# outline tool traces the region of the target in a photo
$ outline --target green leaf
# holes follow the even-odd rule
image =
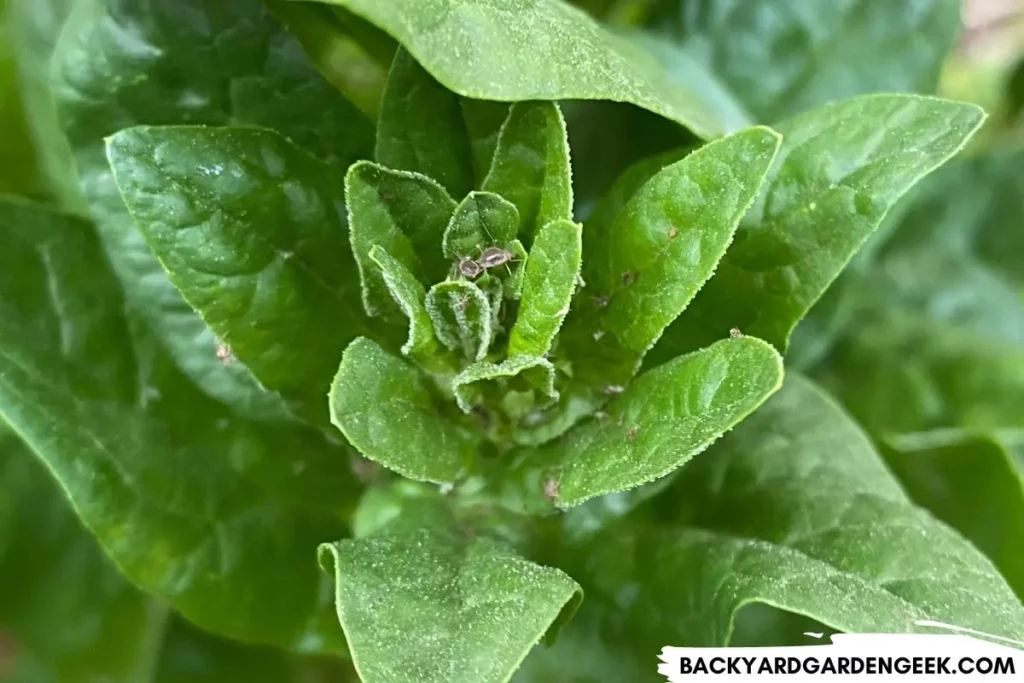
[[[243,420],[201,393],[174,368],[153,341],[138,333],[131,339],[122,296],[91,229],[83,223],[31,205],[5,201],[0,204],[0,412],[59,481],[77,513],[121,571],[135,584],[155,595],[204,628],[240,640],[310,651],[337,652],[343,647],[336,629],[327,621],[318,576],[309,559],[317,543],[342,533],[341,519],[357,486],[343,464],[349,452],[309,427]]]
[[[401,47],[395,55],[383,96],[378,122],[375,158],[378,163],[394,169],[417,172],[437,180],[452,196],[462,197],[475,187],[470,143],[462,116],[460,97],[437,82]]]
[[[486,294],[473,283],[465,280],[453,280],[439,283],[428,291],[426,297],[426,307],[434,326],[435,333],[439,341],[448,348],[461,354],[470,361],[480,361],[486,356],[493,334],[493,320],[491,304]]]
[[[380,269],[380,273],[392,297],[409,320],[409,328],[407,340],[400,350],[404,353],[423,367],[432,367],[435,363],[439,349],[435,338],[433,325],[425,305],[426,289],[407,268],[378,245],[373,245],[368,254],[371,261]]]
[[[650,359],[654,362],[706,344],[735,328],[762,338],[784,351],[793,329],[881,221],[891,206],[917,181],[957,152],[983,121],[984,113],[975,105],[907,95],[872,95],[827,105],[776,126],[784,141],[761,195],[738,229],[734,242],[712,278],[683,315],[666,331],[663,342]]]
[[[889,465],[915,503],[925,508],[961,533],[992,560],[1018,597],[1024,600],[1024,556],[1019,551],[1020,538],[1024,538],[1024,432],[1008,430],[990,433],[972,433],[965,430],[951,429],[894,436],[884,440],[882,451]]]
[[[475,446],[470,435],[438,410],[438,402],[418,370],[404,361],[388,354],[374,342],[365,338],[357,338],[346,350],[331,388],[330,403],[332,421],[342,432],[347,440],[365,456],[408,478],[439,483],[452,483],[459,479],[471,464]]]
[[[529,240],[548,222],[561,219],[571,219],[573,199],[570,161],[566,125],[557,104],[549,102],[517,102],[510,108],[508,117],[501,129],[490,170],[482,185],[483,189],[500,195],[514,203],[519,213],[519,234]]]
[[[612,223],[602,230],[589,232],[584,242],[583,275],[589,296],[580,300],[565,324],[564,344],[576,362],[576,376],[591,386],[626,385],[639,368],[640,362],[665,329],[683,311],[712,274],[732,240],[734,231],[756,196],[779,147],[779,136],[768,128],[756,127],[708,144],[656,174],[628,202]]]
[[[346,344],[366,330],[360,307],[358,278],[352,256],[341,247],[348,240],[340,174],[271,131],[251,128],[146,127],[125,130],[109,138],[107,148],[114,179],[135,222],[174,283],[232,354],[248,366],[263,386],[298,401],[308,414],[327,418],[323,398]]]
[[[508,381],[522,376],[526,391],[536,389],[552,401],[558,400],[558,393],[554,386],[555,371],[550,362],[542,358],[526,356],[520,356],[497,363],[481,362],[472,364],[456,376],[451,385],[459,407],[468,414],[482,399],[486,389],[483,385],[502,382],[498,395],[503,396],[511,390]]]
[[[488,192],[470,192],[459,204],[444,233],[442,247],[446,257],[454,262],[467,257],[478,258],[484,249],[494,246],[505,248],[516,238],[519,225],[519,214],[516,206],[499,195]]]
[[[552,624],[571,615],[582,596],[577,584],[561,571],[528,562],[488,537],[467,537],[444,530],[421,529],[413,532],[383,535],[320,546],[323,568],[337,575],[337,611],[361,679],[367,683],[504,683]]]
[[[439,184],[422,174],[392,170],[364,160],[350,167],[345,178],[345,188],[349,214],[351,245],[362,281],[363,303],[368,314],[394,321],[400,319],[401,314],[391,297],[382,275],[369,257],[370,249],[377,244],[418,277],[430,282],[444,278],[450,268],[440,249],[441,239],[457,205]]]
[[[188,21],[182,22],[182,4],[176,0],[93,0],[75,3],[52,59],[53,96],[74,157],[59,169],[77,168],[79,186],[89,213],[96,221],[105,249],[126,294],[133,318],[142,319],[166,347],[179,367],[208,394],[228,403],[244,416],[287,418],[280,398],[261,389],[242,363],[224,365],[217,357],[218,340],[182,298],[135,227],[111,176],[103,139],[120,130],[139,125],[255,125],[273,128],[306,150],[343,167],[372,151],[373,124],[314,71],[299,46],[268,16],[258,0],[238,0],[226,5],[218,0],[190,0]]]
[[[653,57],[602,26],[581,11],[560,0],[514,0],[496,5],[486,0],[401,0],[384,4],[371,0],[322,0],[328,4],[345,7],[390,33],[443,85],[465,97],[503,101],[544,100],[607,100],[632,103],[678,122],[705,138],[715,137],[748,125],[735,106],[721,107],[722,97],[710,75],[684,80],[668,75]],[[699,81],[701,88],[688,85]]]
[[[659,4],[651,23],[656,30],[674,39],[678,51],[673,60],[692,60],[720,78],[760,121],[770,123],[837,100],[874,92],[935,92],[942,63],[953,46],[960,27],[960,3],[956,0],[917,0],[898,4],[884,0],[840,0],[806,5],[783,0],[674,0]]]
[[[475,186],[480,188],[491,166],[501,129],[508,116],[510,105],[506,103],[466,98],[461,98],[462,119],[465,125],[470,144],[473,162]]]
[[[557,220],[545,225],[536,236],[525,269],[521,303],[509,338],[508,353],[510,357],[523,356],[541,357],[546,355],[568,311],[579,278],[582,253],[582,226],[569,220]]]
[[[751,413],[781,386],[782,374],[781,358],[768,344],[754,338],[726,339],[706,349],[683,356],[641,376],[621,395],[614,399],[592,420],[574,427],[561,439],[546,446],[523,451],[503,474],[506,501],[513,507],[533,511],[572,507],[596,496],[630,489],[661,477],[683,465]]]

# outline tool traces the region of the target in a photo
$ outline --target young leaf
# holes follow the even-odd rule
[[[442,247],[446,257],[454,262],[464,258],[478,258],[484,249],[495,246],[505,248],[515,239],[519,225],[519,215],[515,205],[498,195],[488,192],[471,192],[461,201],[444,233]]]
[[[378,270],[369,258],[370,249],[377,244],[414,274],[431,282],[442,279],[450,268],[439,247],[446,228],[456,207],[455,203],[441,186],[429,178],[417,173],[391,170],[370,162],[363,161],[350,166],[345,178],[345,188],[349,214],[351,244],[362,282],[363,302],[368,315],[394,320],[400,315]]]
[[[240,640],[320,652],[343,650],[338,634],[324,618],[318,576],[307,555],[316,544],[339,533],[338,515],[357,488],[343,464],[349,452],[309,427],[244,421],[197,390],[148,338],[137,332],[132,344],[122,295],[89,225],[31,205],[0,201],[0,413],[56,477],[77,513],[121,571],[135,584],[162,599],[201,627]]]
[[[99,0],[75,4],[52,59],[45,60],[46,74],[53,73],[53,93],[44,95],[45,109],[55,104],[74,157],[71,163],[60,155],[53,162],[65,176],[69,167],[76,167],[85,208],[97,223],[104,248],[125,291],[133,318],[146,322],[180,367],[208,394],[233,406],[238,413],[263,418],[288,419],[281,397],[263,390],[242,363],[224,364],[217,356],[218,340],[178,292],[136,228],[112,179],[103,139],[128,127],[150,124],[214,125],[243,124],[271,127],[320,158],[343,167],[372,152],[373,128],[369,120],[315,72],[298,45],[268,16],[258,0],[237,0],[227,5],[219,0],[193,0],[188,9],[192,21],[181,22],[182,4],[173,0],[156,0],[150,3]],[[131,40],[125,40],[122,27],[131,27]]]
[[[828,627],[852,633],[926,632],[918,620],[938,621],[1019,640],[1024,636],[1024,609],[991,563],[955,532],[912,504],[861,431],[833,402],[805,380],[791,375],[782,391],[685,471],[664,500],[663,518],[683,529],[611,528],[588,547],[586,590],[598,602],[620,594],[623,582],[640,588],[627,607],[617,614],[616,623],[643,653],[669,642],[687,646],[721,646],[729,643],[737,610],[756,602],[812,617]]]
[[[558,220],[545,225],[537,235],[529,254],[524,276],[522,296],[515,323],[510,334],[508,351],[509,357],[524,356],[542,357],[547,353],[569,309],[579,276],[582,251],[582,227],[568,220]]]
[[[553,401],[558,399],[558,393],[554,386],[554,369],[550,362],[542,358],[526,356],[514,357],[498,363],[479,362],[469,366],[454,378],[452,386],[459,407],[466,413],[471,412],[475,404],[474,397],[482,391],[481,384],[513,379],[522,376],[528,388],[537,390]]]
[[[961,533],[992,560],[1018,597],[1024,600],[1024,556],[1019,551],[1019,542],[1024,536],[1024,431],[1012,430],[973,434],[965,430],[949,429],[890,437],[884,440],[882,451],[889,465],[915,503],[925,508]]]
[[[792,330],[881,221],[890,207],[917,181],[956,153],[982,122],[985,114],[975,105],[908,95],[872,95],[830,104],[777,125],[785,140],[758,200],[738,230],[735,241],[717,269],[714,277],[670,328],[650,360],[655,363],[685,350],[698,348],[735,327],[766,340],[784,351]]]
[[[393,533],[321,546],[320,558],[325,570],[337,576],[337,611],[360,676],[365,683],[505,683],[538,640],[556,623],[571,615],[582,596],[577,584],[561,571],[527,562],[496,541],[480,536],[470,538],[444,529],[422,529],[405,533]]]
[[[685,308],[712,274],[730,243],[737,226],[756,196],[779,147],[779,136],[768,128],[755,127],[711,143],[659,172],[632,197],[613,222],[600,232],[589,232],[584,242],[583,275],[590,296],[582,299],[566,321],[563,342],[573,356],[579,380],[591,385],[625,385],[638,370],[641,360],[663,331]]]
[[[473,163],[475,186],[480,187],[490,169],[497,144],[501,128],[507,118],[510,105],[503,102],[464,98],[460,98],[463,120],[465,124],[470,143]]]
[[[748,125],[736,106],[720,107],[720,103],[729,99],[707,73],[698,78],[679,79],[671,76],[652,57],[602,26],[582,11],[558,0],[519,1],[498,6],[484,0],[459,0],[453,3],[400,0],[384,4],[371,0],[319,0],[326,3],[346,7],[390,33],[446,87],[466,97],[504,101],[543,100],[607,100],[632,103],[680,123],[702,138],[716,137]]]
[[[327,420],[323,398],[346,344],[366,330],[361,314],[355,264],[344,247],[347,235],[340,174],[271,131],[252,128],[147,127],[124,130],[108,139],[107,151],[116,184],[133,219],[176,286],[234,356],[246,364],[265,387],[298,400],[308,412]]]
[[[331,388],[330,403],[332,421],[356,449],[365,456],[408,478],[439,483],[453,483],[467,470],[474,454],[474,443],[468,434],[438,411],[435,399],[418,370],[404,361],[389,355],[374,342],[365,338],[357,338],[346,350]]]
[[[428,367],[434,364],[439,349],[435,338],[433,325],[425,305],[426,289],[407,268],[378,245],[374,245],[370,250],[368,255],[371,261],[380,269],[380,273],[394,301],[399,305],[409,322],[408,338],[400,351],[422,366]]]
[[[768,344],[750,337],[722,340],[711,347],[674,360],[639,377],[623,394],[610,402],[603,413],[567,432],[564,438],[543,447],[524,451],[504,474],[506,498],[511,505],[533,511],[572,507],[596,496],[630,489],[665,475],[689,461],[753,411],[781,386],[782,374],[781,358]]]
[[[384,92],[378,120],[375,158],[378,163],[394,169],[416,172],[437,180],[453,197],[462,197],[475,187],[472,152],[460,104],[460,97],[440,84],[422,68],[405,49],[399,48],[395,55]]]
[[[465,280],[453,280],[439,283],[430,289],[426,296],[426,307],[433,323],[437,338],[448,348],[462,354],[467,360],[480,361],[486,356],[493,334],[493,319],[491,305],[486,294],[473,283]]]
[[[558,106],[550,102],[517,102],[510,108],[507,120],[502,127],[490,170],[483,183],[483,189],[500,195],[510,200],[518,208],[520,223],[518,232],[529,242],[541,227],[554,220],[571,219],[573,203],[569,152],[566,125]]]
[[[804,5],[786,0],[748,0],[739,4],[711,0],[676,0],[659,4],[650,24],[675,39],[680,53],[675,59],[692,58],[723,81],[759,120],[768,123],[841,99],[874,92],[935,92],[942,63],[953,46],[960,27],[960,3],[956,0],[920,0],[912,4],[867,0],[842,0]]]

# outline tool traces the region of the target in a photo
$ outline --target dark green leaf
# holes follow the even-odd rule
[[[318,576],[309,558],[318,542],[342,533],[341,518],[356,488],[344,465],[348,452],[310,428],[241,420],[187,382],[152,343],[137,334],[132,345],[122,296],[89,226],[27,204],[0,203],[0,412],[55,476],[81,518],[122,572],[134,583],[161,598],[202,627],[237,639],[313,651],[339,651],[342,647],[337,629],[327,621]]]
[[[544,226],[537,235],[530,251],[525,270],[521,303],[509,338],[508,353],[510,357],[523,356],[543,357],[547,354],[569,308],[579,278],[582,252],[582,226],[569,220],[556,220]]]
[[[508,117],[501,129],[490,170],[483,183],[483,189],[500,195],[510,200],[518,208],[520,221],[519,234],[529,240],[549,221],[571,218],[573,201],[570,159],[565,122],[557,105],[550,102],[517,102],[510,108]]]
[[[651,24],[676,41],[680,52],[668,62],[669,68],[678,60],[688,64],[692,60],[717,75],[760,121],[768,123],[838,100],[874,92],[935,92],[943,59],[952,48],[961,24],[959,0],[911,0],[903,3],[886,0],[838,0],[804,3],[787,0],[671,0],[660,4]]]
[[[218,340],[178,293],[134,225],[115,186],[106,157],[104,139],[122,129],[138,125],[202,124],[215,125],[250,124],[273,128],[315,155],[343,167],[372,151],[373,131],[370,121],[316,73],[296,42],[268,17],[258,0],[238,0],[226,4],[218,0],[94,0],[75,4],[53,58],[53,96],[74,155],[74,163],[65,161],[60,171],[76,166],[87,209],[96,222],[106,251],[125,290],[133,316],[149,325],[182,370],[210,395],[229,403],[241,414],[280,418],[286,414],[279,398],[262,390],[242,363],[224,365],[217,357]]]
[[[565,437],[544,447],[521,453],[504,476],[508,504],[532,511],[572,507],[600,495],[630,489],[663,476],[680,467],[746,417],[780,387],[782,376],[781,358],[768,344],[753,338],[723,340],[709,348],[679,358],[639,377],[622,395],[612,400],[601,414],[566,433]]]
[[[412,172],[391,170],[370,162],[359,162],[350,167],[345,179],[350,225],[351,246],[359,267],[365,309],[372,316],[382,316],[393,321],[401,319],[401,312],[393,301],[381,274],[368,256],[372,246],[380,246],[417,277],[433,282],[444,277],[450,268],[440,248],[442,237],[456,207],[455,203],[441,186],[426,176]]]
[[[913,500],[959,531],[993,561],[1018,597],[1024,600],[1024,555],[1020,551],[1020,543],[1024,535],[1024,431],[1005,431],[985,434],[953,429],[902,435],[885,440],[883,450],[889,466],[899,478]]]
[[[399,49],[395,56],[384,92],[377,126],[376,161],[390,168],[421,173],[440,182],[452,196],[462,197],[475,187],[470,143],[462,116],[460,97],[437,82],[403,49]]]
[[[461,354],[470,361],[481,361],[486,356],[494,331],[491,304],[486,294],[473,283],[465,280],[453,280],[439,283],[430,289],[426,296],[426,307],[433,323],[436,336],[446,347]]]
[[[474,452],[474,444],[470,436],[438,411],[438,401],[417,369],[401,359],[391,356],[370,339],[358,338],[347,348],[331,388],[330,401],[332,421],[363,455],[408,478],[439,483],[453,483],[469,468]]]
[[[574,581],[557,569],[538,566],[523,559],[499,543],[484,537],[469,538],[446,530],[424,530],[382,535],[321,546],[321,561],[327,570],[337,575],[337,612],[348,639],[356,667],[364,683],[504,683],[551,625],[574,611],[582,595]]]
[[[328,4],[345,7],[389,32],[443,85],[465,97],[501,101],[585,99],[629,102],[683,124],[702,137],[715,137],[743,127],[748,121],[737,118],[737,107],[720,108],[722,93],[704,90],[715,82],[709,75],[695,80],[700,88],[668,75],[653,57],[623,38],[600,26],[583,12],[559,0],[510,0],[497,5],[487,0],[402,0],[382,4],[373,0],[321,0]]]
[[[671,322],[678,317],[712,274],[730,243],[737,226],[758,193],[779,147],[779,136],[768,128],[757,127],[714,141],[659,172],[632,197],[612,223],[597,232],[589,232],[584,241],[583,276],[588,296],[579,302],[566,322],[563,343],[576,361],[576,376],[589,385],[625,385],[638,370],[641,360]],[[729,333],[729,326],[718,337]]]
[[[465,124],[470,143],[473,160],[475,186],[481,186],[491,166],[501,128],[507,118],[510,105],[506,103],[475,99],[461,98],[462,117]]]
[[[777,125],[784,142],[760,197],[737,231],[735,240],[712,279],[668,331],[652,358],[653,362],[705,344],[735,328],[763,338],[784,351],[793,328],[845,266],[860,245],[876,229],[888,210],[913,184],[958,151],[982,122],[985,114],[975,105],[907,95],[873,95],[831,104]]]
[[[443,249],[447,258],[454,261],[469,257],[477,259],[483,250],[489,247],[499,247],[506,248],[516,237],[519,225],[519,215],[515,205],[499,195],[488,192],[471,192],[460,202],[443,236]]]
[[[348,238],[340,174],[271,131],[251,128],[147,127],[123,131],[108,139],[108,154],[115,181],[135,222],[179,290],[236,358],[244,362],[263,385],[299,402],[308,414],[326,419],[324,396],[346,344],[366,330],[359,301],[359,281],[351,254],[343,248]]]

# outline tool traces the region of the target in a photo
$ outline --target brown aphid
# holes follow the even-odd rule
[[[484,269],[477,261],[467,257],[460,260],[457,266],[457,270],[459,274],[470,279],[474,279],[482,273]]]
[[[603,308],[608,306],[610,300],[608,296],[596,296],[591,299],[596,307]]]
[[[544,496],[549,499],[554,499],[560,497],[560,485],[558,481],[553,478],[546,480],[544,487]]]
[[[469,303],[469,299],[464,297],[458,300],[456,306],[459,311],[465,311],[468,307]]]
[[[729,330],[730,337],[734,339],[741,338],[743,335],[739,328],[734,327]]]
[[[627,286],[632,284],[636,282],[639,277],[639,273],[634,271],[630,271],[622,274],[622,283]]]
[[[667,233],[669,239],[674,238],[679,234],[679,229],[674,225],[672,225]]]
[[[639,427],[633,426],[628,429],[626,437],[627,441],[632,442],[636,440],[637,435]]]
[[[223,343],[217,344],[216,353],[216,357],[220,360],[222,364],[227,365],[231,364],[235,359],[235,358],[229,347]]]
[[[494,268],[505,264],[509,262],[514,258],[515,254],[509,250],[498,247],[489,247],[482,252],[478,260],[478,264],[484,269]]]

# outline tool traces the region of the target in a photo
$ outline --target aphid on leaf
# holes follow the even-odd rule
[[[458,273],[461,275],[470,279],[474,279],[482,273],[484,269],[478,262],[470,258],[467,257],[460,260],[457,266]]]
[[[730,329],[729,333],[731,338],[735,339],[737,338],[741,338],[743,335],[739,328],[734,327]]]
[[[456,306],[459,311],[465,311],[468,307],[469,303],[469,299],[467,297],[463,297],[458,300]]]
[[[609,395],[615,395],[622,394],[625,390],[624,386],[618,385],[606,385],[602,390],[604,394]]]
[[[672,225],[667,233],[667,234],[670,239],[674,238],[678,235],[679,231],[679,230],[676,226]]]
[[[630,427],[626,435],[627,441],[632,442],[636,440],[637,435],[639,427],[634,426]]]
[[[630,285],[636,282],[639,277],[639,273],[633,271],[622,273],[622,281],[623,285]]]
[[[595,306],[601,308],[608,306],[610,300],[608,296],[596,296],[592,298],[592,300]]]
[[[560,485],[558,481],[552,478],[547,480],[544,485],[544,494],[547,499],[554,499],[560,496]]]
[[[610,419],[609,413],[602,411],[598,411],[593,414],[598,421],[604,422]]]
[[[220,360],[222,364],[227,365],[231,364],[235,359],[229,347],[225,344],[222,343],[217,345],[216,352],[216,357]]]

